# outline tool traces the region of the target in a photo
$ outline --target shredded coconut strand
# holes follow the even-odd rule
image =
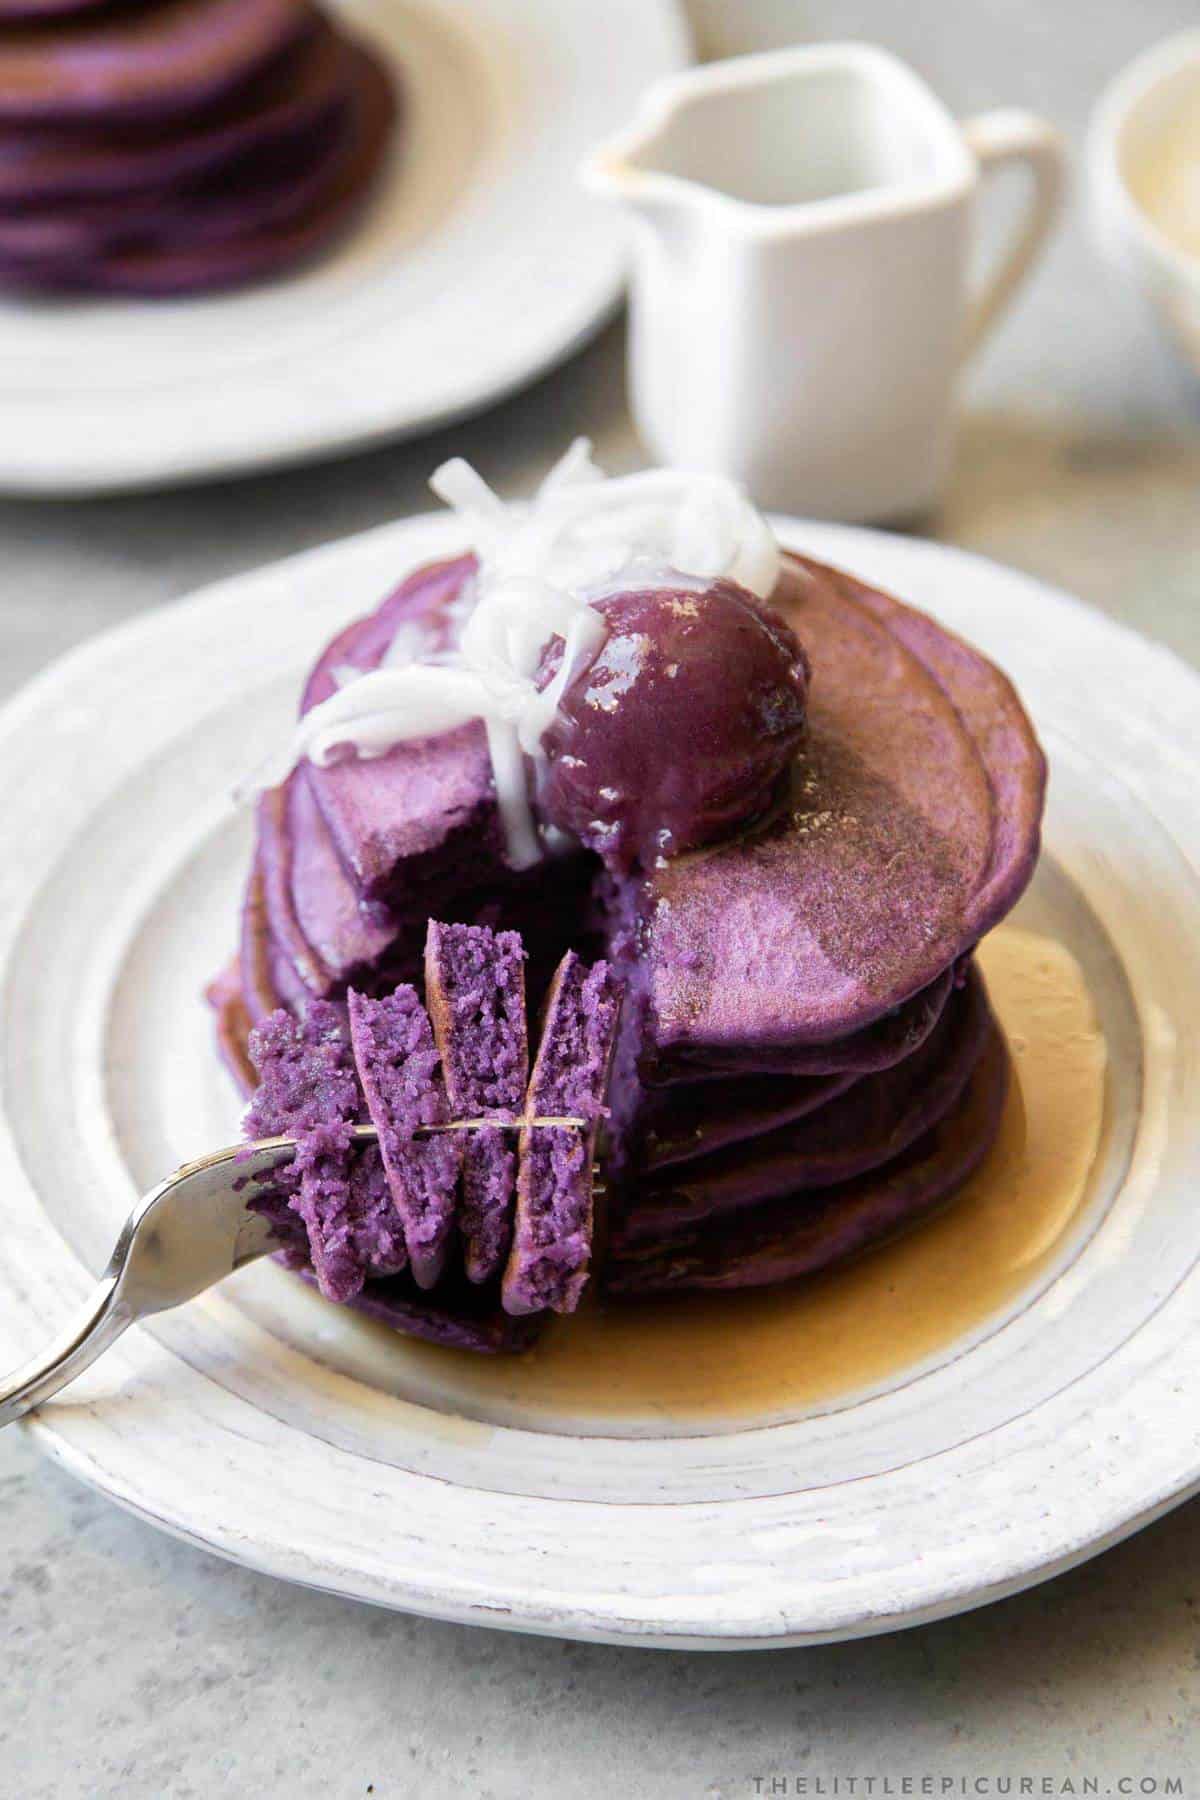
[[[324,766],[350,748],[366,759],[383,755],[401,743],[439,735],[479,718],[485,725],[509,863],[525,868],[540,859],[544,847],[533,818],[525,758],[542,759],[542,740],[573,677],[604,640],[604,621],[591,602],[617,590],[696,585],[724,576],[766,599],[779,576],[779,549],[769,526],[732,482],[717,476],[654,470],[609,480],[591,459],[591,444],[581,437],[553,467],[530,503],[505,504],[464,459],[454,458],[437,469],[429,485],[462,519],[479,562],[453,652],[418,661],[417,633],[399,634],[379,669],[363,672],[338,669],[339,690],[302,717],[291,742],[286,770],[305,756]],[[546,646],[556,635],[565,641],[561,666],[541,693],[535,680]]]

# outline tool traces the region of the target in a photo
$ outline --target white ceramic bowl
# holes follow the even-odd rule
[[[1093,115],[1088,144],[1088,170],[1096,224],[1105,250],[1135,286],[1194,372],[1200,374],[1200,30],[1192,30],[1153,47],[1128,66],[1102,95]]]

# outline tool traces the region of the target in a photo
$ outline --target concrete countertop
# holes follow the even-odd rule
[[[320,1797],[427,1795],[735,1796],[869,1792],[865,1778],[918,1778],[911,1792],[998,1793],[997,1780],[1031,1778],[1036,1793],[1200,1793],[1200,1505],[1190,1505],[1089,1565],[1031,1593],[953,1621],[862,1644],[734,1657],[629,1651],[522,1639],[383,1614],[246,1573],[153,1532],[45,1464],[17,1431],[0,1441],[0,1794],[35,1800],[116,1794],[135,1800],[228,1794]],[[1091,250],[1081,193],[1039,274],[971,377],[953,488],[929,532],[1059,583],[1200,664],[1200,403]],[[623,331],[616,325],[569,367],[481,419],[417,444],[276,477],[153,497],[67,505],[0,502],[0,691],[11,692],[61,651],[107,625],[226,574],[426,506],[424,475],[451,450],[465,450],[502,489],[519,492],[574,433],[587,432],[614,469],[640,459],[622,400]],[[969,7],[884,0],[694,0],[708,47],[723,50],[802,37],[878,39],[916,63],[959,113],[1015,103],[1046,113],[1078,148],[1089,105],[1106,79],[1145,44],[1195,22],[1189,0],[979,1]]]

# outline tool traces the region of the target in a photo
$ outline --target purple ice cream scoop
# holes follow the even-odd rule
[[[548,766],[539,794],[539,809],[549,822],[573,833],[615,868],[650,867],[656,861],[725,837],[768,807],[804,735],[809,663],[793,631],[769,607],[735,584],[720,580],[707,585],[615,594],[594,602],[609,628],[594,657],[570,681],[543,741]],[[547,659],[546,675],[552,670],[561,649]]]

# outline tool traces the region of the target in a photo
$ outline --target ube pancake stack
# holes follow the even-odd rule
[[[476,536],[477,552],[418,571],[328,647],[306,685],[297,735],[280,783],[262,796],[238,964],[216,990],[224,1053],[234,1065],[243,1024],[280,1004],[294,1013],[420,977],[428,919],[439,918],[427,1002],[436,1014],[456,984],[483,1024],[499,1085],[459,1082],[441,1045],[451,1102],[511,1120],[523,1064],[513,972],[488,961],[506,931],[520,933],[526,987],[549,1021],[528,1094],[580,1122],[496,1142],[487,1182],[488,1251],[472,1269],[486,1284],[507,1255],[498,1304],[528,1315],[576,1303],[585,1276],[612,1298],[789,1281],[861,1249],[950,1199],[989,1151],[1005,1100],[1008,1060],[972,951],[1025,890],[1037,858],[1046,769],[1032,728],[1010,683],[986,658],[918,611],[839,572],[779,551],[765,525],[728,483],[657,473],[605,484],[591,467],[562,468],[529,507],[507,511],[458,470],[444,479]],[[588,1027],[609,982],[625,996],[602,1078]],[[496,988],[455,974],[450,945],[468,949],[478,931]],[[585,1001],[577,957],[604,958]],[[592,1163],[603,1172],[604,1204],[592,1205]]]
[[[31,0],[0,10],[0,281],[28,289],[173,294],[222,287],[280,271],[318,249],[351,215],[369,190],[394,125],[393,81],[372,52],[343,33],[311,0],[88,0],[35,7]]]

